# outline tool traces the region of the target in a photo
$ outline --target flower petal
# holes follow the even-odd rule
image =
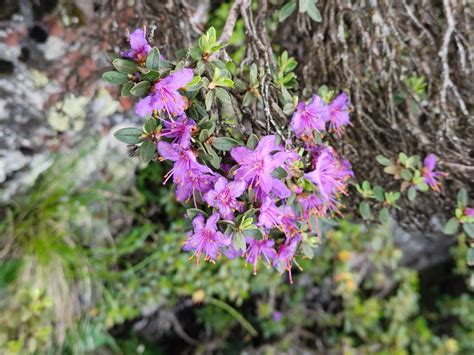
[[[432,154],[428,154],[425,158],[424,161],[424,165],[428,170],[432,171],[435,169],[436,165],[437,158],[436,155]]]
[[[136,29],[133,33],[130,34],[129,41],[132,49],[137,50],[141,49],[143,47],[147,46],[148,44],[147,40],[146,40],[144,31],[140,29]]]
[[[160,82],[161,85],[165,85],[171,90],[178,90],[178,89],[183,87],[187,84],[192,81],[194,74],[193,75],[193,70],[189,68],[184,68],[171,74],[164,79]]]
[[[135,107],[135,110],[138,116],[145,116],[152,113],[154,109],[153,107],[152,96],[150,95],[146,97],[139,100]]]
[[[180,156],[179,152],[176,148],[175,145],[162,141],[161,141],[157,143],[157,148],[160,155],[167,160],[176,161],[178,160]]]
[[[253,151],[245,147],[236,147],[232,149],[230,153],[232,157],[237,163],[242,164],[251,159],[253,154]]]

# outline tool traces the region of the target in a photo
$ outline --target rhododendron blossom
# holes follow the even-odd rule
[[[349,101],[347,96],[345,93],[341,93],[330,103],[328,108],[329,110],[329,128],[333,130],[340,136],[342,135],[343,129],[346,126],[350,123],[349,114]]]
[[[441,185],[438,179],[442,177],[447,176],[447,174],[443,172],[435,171],[437,160],[436,156],[433,154],[428,154],[425,158],[423,164],[422,175],[424,178],[424,182],[430,186],[432,190],[439,192]]]
[[[196,258],[196,262],[199,262],[202,254],[205,254],[205,260],[214,261],[222,250],[222,249],[230,244],[230,238],[219,231],[216,224],[219,219],[219,215],[215,213],[205,221],[203,216],[201,215],[196,216],[193,221],[193,231],[189,232],[187,239],[183,247],[183,250],[188,251],[194,251],[193,257],[194,255]]]
[[[303,102],[298,103],[295,113],[293,115],[291,122],[291,127],[297,137],[301,137],[304,135],[312,137],[313,131],[320,132],[324,131],[326,123],[330,119],[328,106],[324,103],[323,99],[316,95],[314,95],[311,102],[308,105]]]
[[[301,239],[299,236],[286,240],[285,243],[280,246],[277,257],[275,258],[274,265],[277,269],[280,265],[287,271],[288,271],[290,283],[293,283],[292,276],[292,263],[296,263],[294,258],[296,254],[298,245]]]
[[[145,37],[145,33],[142,29],[137,29],[132,33],[130,34],[129,39],[131,49],[127,51],[122,52],[122,56],[133,59],[138,62],[145,62],[147,55],[151,52],[151,47]]]
[[[253,108],[239,113],[240,96],[248,96],[252,91],[244,93],[234,83],[235,76],[240,74],[226,70],[211,52],[217,53],[222,46],[210,43],[216,34],[210,34],[200,42],[200,47],[177,62],[163,60],[157,48],[150,48],[143,30],[137,29],[129,37],[131,49],[121,53],[126,59],[118,59],[114,66],[120,73],[108,73],[103,77],[123,84],[122,91],[140,97],[135,108],[137,115],[146,117],[142,130],[131,128],[125,129],[123,139],[125,143],[138,146],[143,161],[169,160],[173,167],[164,175],[164,184],[171,179],[175,186],[176,199],[188,207],[187,214],[192,220],[192,230],[188,233],[182,249],[192,252],[198,263],[201,259],[214,262],[222,258],[234,259],[243,257],[256,274],[259,260],[282,273],[287,271],[292,283],[292,269],[302,255],[312,257],[311,249],[320,242],[323,222],[342,213],[342,199],[348,192],[348,184],[354,176],[351,165],[335,148],[350,123],[350,101],[347,94],[341,93],[332,99],[332,91],[301,100],[294,106],[298,93],[287,87],[291,95],[282,95],[282,111],[287,115],[295,108],[288,123],[281,117],[272,117],[277,110],[274,106],[268,111],[265,102],[258,101]],[[439,189],[439,178],[446,174],[435,171],[436,159],[433,155],[427,155],[423,169],[413,176],[413,181],[404,183],[415,186],[422,180],[433,189]],[[259,124],[248,127],[240,123],[240,113]],[[389,170],[399,171],[399,167],[391,166]],[[465,214],[473,213],[467,207]],[[281,104],[271,102],[271,106]]]
[[[196,130],[196,122],[185,115],[181,115],[175,119],[171,118],[168,120],[164,120],[164,124],[165,128],[161,132],[161,136],[168,138],[173,138],[173,143],[177,143],[183,148],[187,148],[190,146],[192,133]]]
[[[175,72],[155,83],[152,89],[151,94],[140,100],[136,106],[136,113],[141,116],[145,116],[154,112],[155,110],[160,111],[164,110],[169,116],[173,116],[182,115],[187,106],[186,102],[178,91],[178,90],[193,80],[193,69],[185,68]]]
[[[237,201],[237,198],[241,196],[246,187],[245,181],[228,182],[224,177],[220,177],[215,184],[214,188],[205,195],[204,200],[211,206],[216,207],[222,217],[228,220],[233,220],[233,212],[236,210],[240,210],[243,205],[242,202]]]
[[[271,175],[274,170],[283,164],[288,157],[286,154],[272,154],[272,152],[281,151],[283,148],[275,143],[275,136],[271,135],[262,138],[255,150],[251,150],[245,147],[239,147],[232,149],[231,154],[232,158],[239,164],[239,168],[235,171],[235,179],[239,179],[245,181],[250,187],[255,189],[257,196],[261,199],[270,194],[271,192],[280,197],[288,197],[290,192],[287,187],[279,180]]]
[[[315,167],[313,171],[305,174],[305,177],[312,182],[318,187],[321,197],[328,202],[334,199],[334,195],[341,192],[344,193],[347,179],[351,176],[352,172],[348,168],[345,163],[341,162],[329,148],[325,148],[320,152],[315,161]]]
[[[260,257],[264,257],[262,258],[271,266],[271,261],[277,257],[277,253],[274,248],[274,240],[270,239],[265,239],[257,240],[249,237],[245,239],[248,246],[246,257],[246,261],[251,264],[253,264],[253,273],[256,274],[257,272],[257,264]]]

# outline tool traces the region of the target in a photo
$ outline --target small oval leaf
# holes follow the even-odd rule
[[[448,221],[444,227],[443,232],[443,233],[448,235],[452,235],[456,233],[458,229],[459,223],[457,219],[453,217]]]
[[[121,85],[127,83],[129,79],[127,74],[118,72],[116,71],[109,71],[102,74],[102,79],[107,82],[112,84],[116,84]]]
[[[155,46],[148,55],[146,61],[146,67],[149,69],[155,70],[159,70],[160,68],[160,53],[159,51]]]
[[[116,59],[112,61],[112,65],[120,72],[122,73],[133,74],[137,71],[137,67],[135,63],[129,60],[123,59]]]
[[[149,140],[147,140],[143,142],[143,143],[140,147],[140,158],[141,158],[143,162],[147,163],[148,162],[154,158],[156,153],[156,144]]]
[[[229,151],[233,148],[239,145],[239,143],[235,140],[231,138],[227,137],[218,137],[220,138],[215,138],[212,143],[213,147],[219,150],[225,151]]]
[[[120,141],[127,144],[137,144],[141,142],[139,138],[142,134],[142,130],[135,128],[131,127],[129,128],[124,128],[117,130],[114,134],[115,137]]]
[[[130,92],[131,94],[138,97],[142,97],[146,96],[149,92],[150,86],[151,86],[150,82],[146,81],[142,81],[138,83],[130,90]]]

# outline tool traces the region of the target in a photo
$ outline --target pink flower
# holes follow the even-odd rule
[[[297,199],[300,204],[302,208],[303,213],[303,217],[308,220],[309,220],[311,216],[322,217],[326,214],[326,205],[324,201],[315,194],[305,195],[301,194],[303,195],[299,195]]]
[[[253,151],[245,147],[236,147],[231,150],[231,157],[240,165],[235,174],[235,179],[244,181],[256,191],[257,198],[261,199],[271,193],[271,192],[282,198],[286,198],[291,194],[288,188],[278,179],[273,177],[271,173],[285,162],[288,157],[286,154],[273,154],[271,153],[281,151],[283,148],[275,143],[275,136],[271,135],[262,138],[257,146]]]
[[[204,199],[209,205],[217,208],[222,218],[229,220],[233,220],[233,212],[236,210],[240,210],[243,204],[237,200],[245,190],[246,186],[245,182],[241,180],[240,181],[228,182],[224,177],[220,177],[217,181],[213,189],[206,193]]]
[[[190,171],[194,171],[207,174],[214,175],[214,172],[206,166],[198,163],[195,155],[192,150],[183,148],[177,144],[173,144],[161,141],[157,145],[158,151],[162,158],[168,160],[175,162],[174,163],[173,169],[165,175],[165,184],[172,175],[173,177],[173,182],[178,185],[183,183],[183,182],[189,175]]]
[[[165,120],[164,123],[165,128],[161,132],[161,136],[168,138],[174,138],[173,143],[178,143],[181,147],[185,148],[189,148],[191,144],[191,136],[196,128],[196,122],[185,115],[181,115],[175,120],[171,117],[169,121]]]
[[[322,198],[327,202],[332,201],[335,194],[340,192],[345,193],[346,182],[353,174],[347,161],[340,161],[332,149],[326,147],[321,149],[315,159],[315,168],[312,172],[305,174],[305,177],[316,185]]]
[[[183,247],[183,250],[188,251],[194,250],[193,256],[196,256],[196,263],[198,263],[203,252],[205,256],[205,260],[212,261],[216,259],[222,248],[229,246],[231,241],[231,238],[218,231],[216,223],[219,218],[219,214],[215,213],[209,217],[206,223],[204,223],[204,217],[201,215],[196,216],[192,222],[194,230],[188,233],[188,237]]]
[[[274,245],[274,239],[268,239],[256,240],[247,236],[246,241],[247,245],[248,244],[246,261],[249,263],[254,265],[253,271],[254,275],[256,275],[258,259],[260,258],[261,254],[270,265],[272,260],[278,255],[273,247]]]
[[[149,45],[147,40],[146,40],[144,31],[140,29],[136,29],[133,33],[130,34],[129,38],[130,46],[131,44],[131,49],[127,51],[121,53],[123,57],[131,58],[140,63],[145,61],[147,56],[151,50],[151,46]]]
[[[313,136],[313,130],[320,132],[324,131],[326,122],[329,120],[329,112],[328,107],[320,97],[316,95],[313,95],[312,101],[307,105],[303,102],[298,103],[295,113],[293,114],[290,126],[295,133],[297,137],[301,138],[304,135],[311,137]]]
[[[298,229],[296,225],[296,216],[292,209],[288,206],[282,207],[277,207],[274,200],[270,197],[266,197],[261,205],[259,210],[258,225],[270,229],[277,227],[282,231],[288,236],[294,235]]]
[[[170,117],[175,116],[182,115],[187,105],[178,91],[177,90],[189,83],[193,78],[193,69],[185,68],[171,74],[163,79],[157,82],[152,89],[152,93],[138,102],[136,106],[136,113],[141,116],[145,116],[152,113],[156,110],[160,111],[165,110]]]
[[[464,215],[470,217],[474,217],[474,208],[471,208],[467,207],[466,209],[465,207],[464,214]]]
[[[349,114],[349,104],[347,95],[344,93],[340,93],[329,105],[329,127],[335,131],[339,137],[342,136],[343,128],[350,123]]]
[[[277,269],[279,264],[280,264],[288,271],[289,275],[289,279],[291,284],[293,283],[291,270],[292,268],[292,263],[295,262],[294,259],[298,245],[298,244],[301,239],[300,235],[293,238],[286,239],[285,244],[281,245],[278,251],[278,256],[275,258],[274,265]]]
[[[434,154],[428,154],[424,160],[424,165],[422,169],[422,175],[424,178],[424,182],[430,186],[432,190],[439,192],[442,184],[438,180],[439,178],[447,176],[447,173],[435,171],[437,158]]]
[[[211,189],[213,185],[217,178],[214,174],[206,173],[198,169],[193,168],[193,169],[187,171],[176,184],[177,185],[176,192],[176,197],[178,201],[183,202],[190,198],[192,196],[193,198],[194,206],[197,207],[196,193],[201,197]]]

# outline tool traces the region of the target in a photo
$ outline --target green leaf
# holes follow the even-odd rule
[[[422,192],[427,192],[429,189],[429,185],[423,182],[422,182],[418,184],[417,183],[418,190]]]
[[[154,70],[150,70],[150,71],[141,75],[141,80],[144,80],[152,82],[156,81],[159,77],[160,76],[159,71]]]
[[[373,190],[374,196],[377,201],[382,202],[384,201],[384,189],[380,186],[375,186]]]
[[[203,36],[200,36],[198,41],[199,47],[200,48],[202,52],[207,53],[208,49],[209,46],[207,37],[205,35],[201,35]]]
[[[202,57],[202,52],[200,48],[196,47],[193,47],[188,50],[188,52],[189,54],[193,60],[200,60]]]
[[[260,229],[245,229],[243,232],[244,235],[249,237],[256,238],[260,238],[262,237],[262,233]]]
[[[208,130],[206,129],[204,129],[200,132],[199,137],[199,141],[202,142],[206,141],[209,137],[210,135]]]
[[[219,100],[224,103],[230,104],[231,102],[231,98],[228,92],[225,90],[221,88],[216,88],[215,91],[216,91],[216,95]]]
[[[401,152],[400,154],[399,152],[399,160],[401,164],[406,165],[408,158],[408,157],[405,153]]]
[[[367,220],[369,219],[371,215],[371,211],[370,206],[366,201],[364,201],[360,203],[359,208],[359,212],[363,219]]]
[[[213,147],[219,150],[225,151],[229,151],[233,148],[239,145],[239,142],[231,138],[227,137],[219,137],[214,139],[212,143]]]
[[[314,251],[312,247],[309,243],[305,242],[303,242],[302,245],[302,249],[303,253],[307,258],[312,259],[314,256]]]
[[[201,60],[197,62],[196,69],[196,74],[200,76],[202,76],[206,68],[206,67],[203,61],[202,62]],[[207,81],[207,78],[206,79]]]
[[[159,51],[155,46],[148,55],[146,61],[146,67],[149,69],[155,70],[159,70],[160,68],[160,53]]]
[[[130,96],[130,91],[134,84],[134,82],[133,81],[129,81],[123,85],[121,89],[121,96],[125,97]]]
[[[362,185],[362,189],[365,191],[371,191],[371,186],[369,181],[365,180],[366,181],[363,181]]]
[[[279,13],[279,22],[283,22],[284,21],[294,12],[296,8],[296,3],[293,1],[289,1],[291,2],[286,3],[281,9]]]
[[[385,207],[381,209],[379,213],[379,220],[383,223],[384,223],[388,222],[390,218],[390,214],[388,209]]]
[[[214,90],[209,90],[207,93],[205,98],[205,102],[206,110],[209,111],[211,110],[214,98]]]
[[[146,96],[149,92],[150,88],[151,85],[149,81],[141,81],[133,86],[133,87],[130,91],[130,92],[133,96],[142,97]]]
[[[415,187],[414,188],[413,186],[408,189],[408,198],[410,201],[414,201],[417,195],[417,191]]]
[[[115,138],[124,143],[129,144],[137,144],[141,142],[139,138],[142,134],[142,130],[135,128],[132,127],[128,128],[124,128],[120,129],[115,132],[114,133]]]
[[[408,170],[407,169],[403,169],[401,172],[401,177],[406,181],[411,181],[412,177],[413,177],[412,173]]]
[[[210,144],[206,143],[204,143],[204,145],[208,154],[206,157],[206,158],[209,162],[215,169],[219,169],[222,160],[217,154]]]
[[[287,88],[285,86],[281,86],[281,91],[282,97],[284,102],[282,103],[285,105],[288,103],[293,103],[293,99]]]
[[[116,59],[112,61],[112,64],[119,72],[129,74],[133,74],[137,71],[137,67],[135,63],[129,60],[121,59]]]
[[[460,207],[466,207],[468,203],[468,194],[466,189],[464,188],[462,188],[458,191],[457,196],[457,201]]]
[[[144,125],[144,130],[148,133],[153,133],[158,125],[158,124],[157,120],[155,118],[150,116],[150,117],[147,118]]]
[[[309,2],[314,0],[299,0],[299,12],[302,13],[306,12],[308,8]]]
[[[315,2],[313,1],[309,1],[307,11],[306,11],[307,13],[313,21],[317,22],[321,22],[322,20],[322,18],[319,9],[315,6]]]
[[[186,212],[189,219],[195,219],[193,218],[199,214],[201,214],[205,217],[208,217],[208,214],[201,210],[196,208],[190,208],[189,210],[188,208]]]
[[[156,149],[156,144],[149,140],[147,140],[143,142],[143,143],[140,147],[140,157],[142,161],[146,163],[153,159],[155,157]]]
[[[194,87],[201,83],[201,77],[199,76],[194,76],[191,82],[189,82],[186,86],[186,88],[190,89],[194,89]]]
[[[474,223],[463,223],[463,229],[465,233],[466,233],[469,238],[473,238],[474,240]]]
[[[254,103],[256,101],[256,97],[249,91],[247,91],[244,96],[242,103],[245,107],[250,105]]]
[[[250,82],[253,86],[257,81],[258,71],[257,65],[254,63],[253,63],[250,68],[250,72],[249,76]]]
[[[474,266],[474,248],[469,248],[467,252],[466,259],[467,265],[471,267]]]
[[[244,216],[240,224],[240,229],[253,229],[257,228],[253,223],[253,218],[247,218]]]
[[[208,30],[206,34],[207,37],[209,41],[209,45],[212,46],[216,43],[217,37],[216,31],[214,27],[212,25]]]
[[[395,175],[399,170],[399,167],[395,165],[389,165],[391,166],[387,166],[384,168],[384,172],[391,175]]]
[[[295,108],[293,104],[294,103],[288,103],[284,105],[283,109],[283,113],[288,116],[292,114],[293,113]]]
[[[121,85],[127,83],[129,79],[127,74],[118,72],[116,71],[109,71],[102,74],[102,79],[107,82],[112,84],[116,84]]]
[[[384,166],[388,166],[393,165],[393,162],[389,159],[382,155],[377,155],[376,158],[377,162],[382,165]]]
[[[228,78],[221,78],[219,81],[219,86],[226,87],[233,87],[234,85],[234,81]]]
[[[258,138],[255,134],[251,134],[248,139],[247,142],[247,148],[254,150],[257,145],[259,140]]]
[[[443,232],[444,234],[451,235],[455,234],[457,232],[459,225],[459,223],[457,219],[455,218],[451,218],[446,224],[444,227]]]
[[[232,240],[233,246],[236,251],[241,250],[244,252],[246,251],[246,247],[245,238],[243,234],[239,232],[237,233],[235,233]]]
[[[286,170],[281,167],[278,167],[270,174],[274,177],[279,179],[283,179],[287,177],[288,175],[286,171]]]

